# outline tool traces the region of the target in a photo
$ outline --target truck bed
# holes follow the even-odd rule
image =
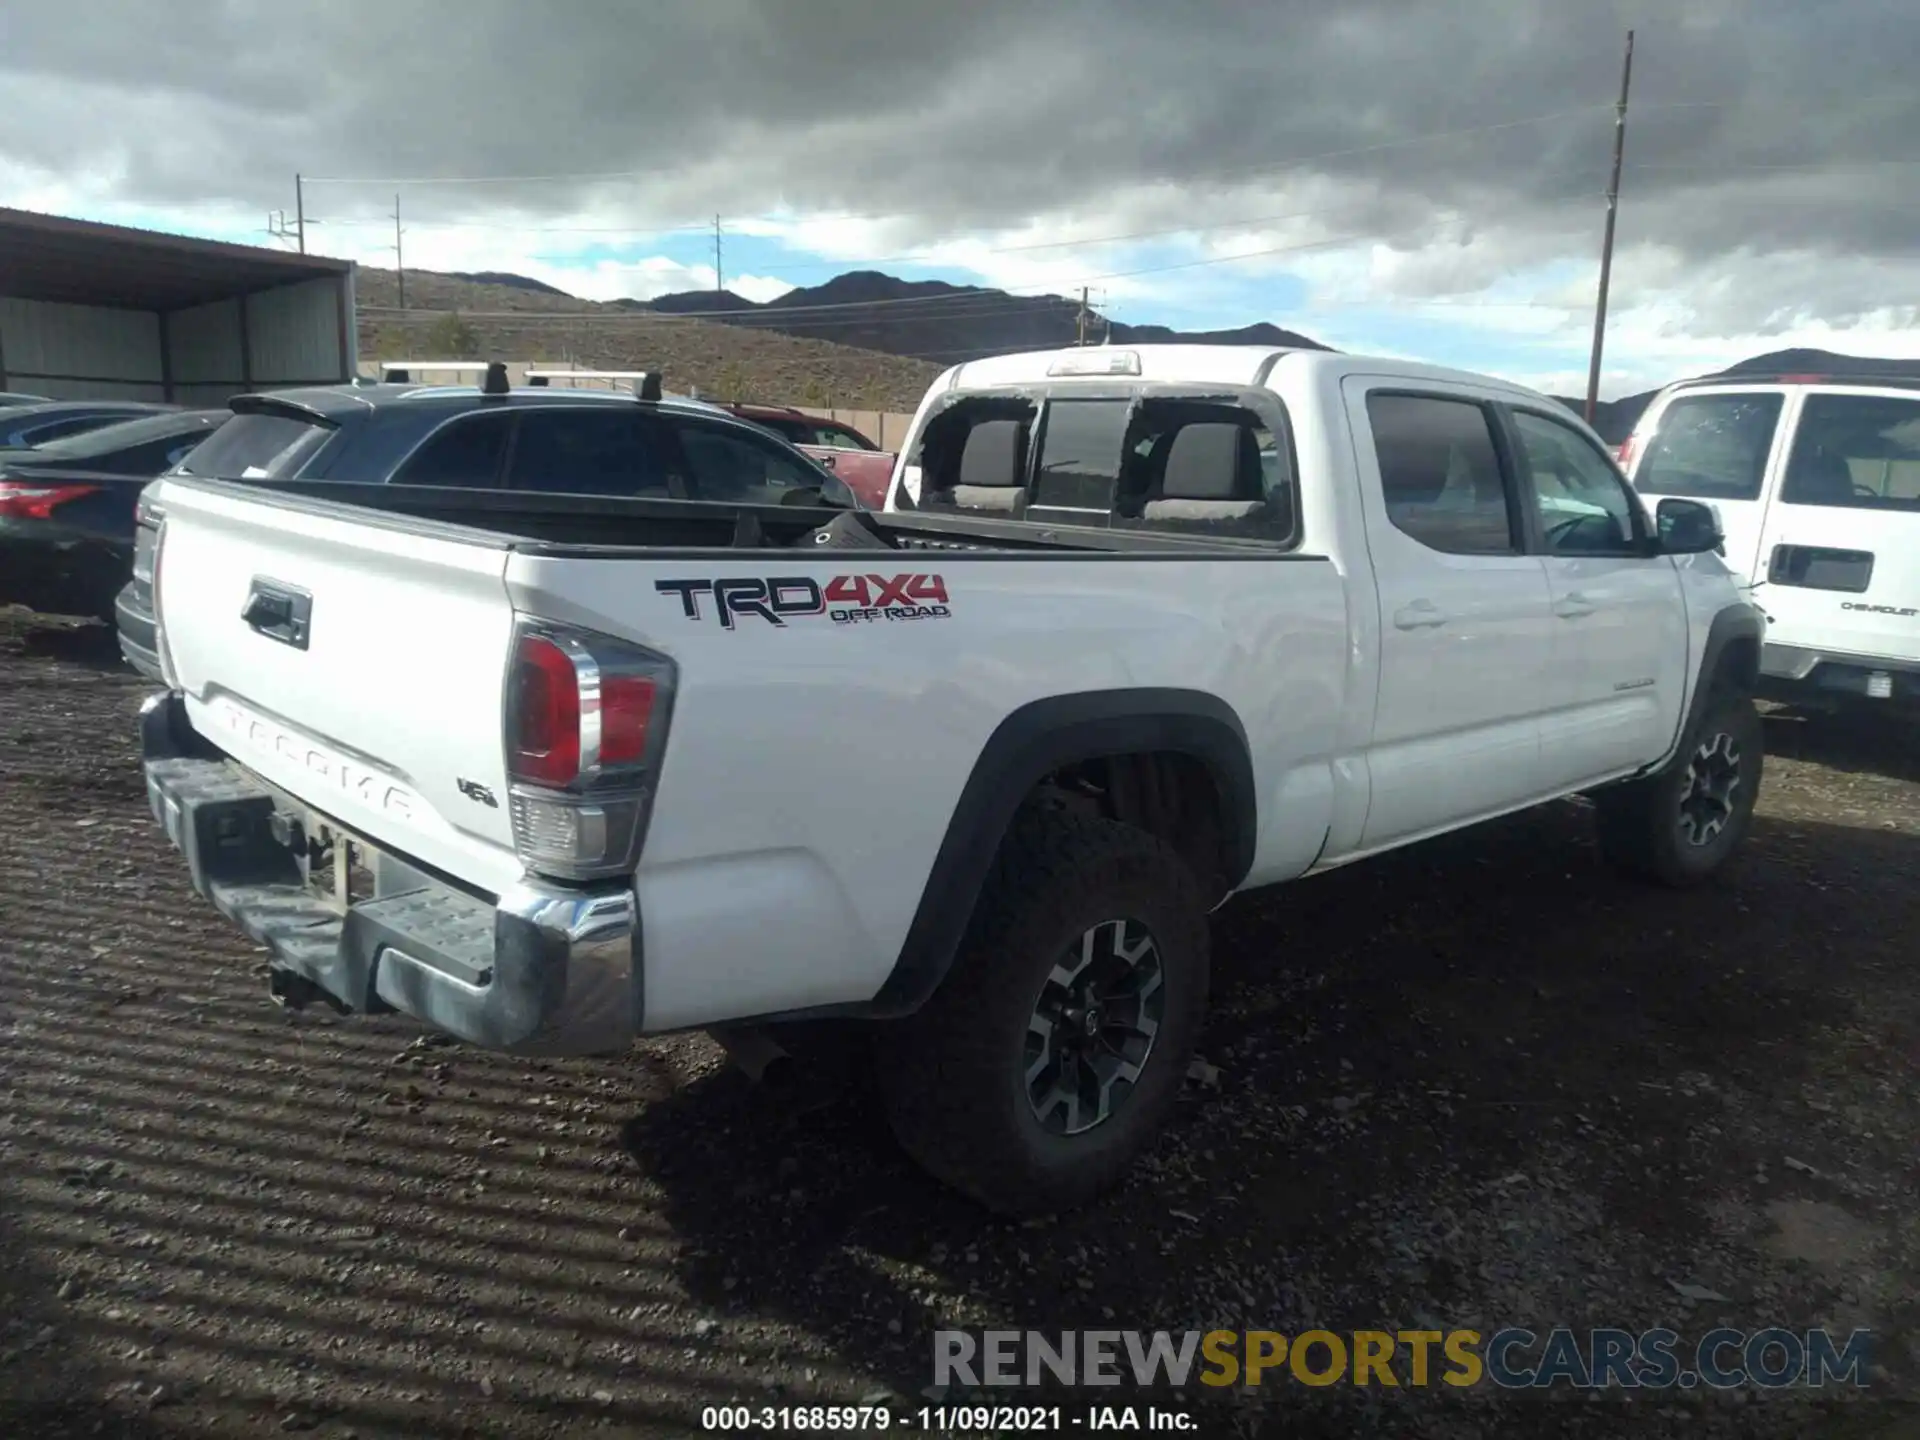
[[[324,481],[229,481],[171,476],[168,485],[223,493],[315,514],[530,553],[611,555],[662,550],[681,551],[787,550],[838,518],[858,513],[858,527],[873,539],[873,548],[974,550],[1052,553],[1071,551],[1173,555],[1216,550],[1277,556],[1271,544],[1237,538],[1030,524],[987,517],[849,511],[830,506],[726,504],[721,502]]]

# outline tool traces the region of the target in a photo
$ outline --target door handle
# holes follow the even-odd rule
[[[1594,614],[1598,607],[1580,592],[1571,592],[1555,602],[1552,608],[1555,615],[1561,618],[1572,619],[1581,618]]]
[[[241,618],[248,627],[264,637],[300,650],[308,649],[312,596],[304,589],[257,576],[252,581]]]
[[[821,464],[828,469],[837,469],[837,458],[831,455],[821,457]]]
[[[1393,621],[1396,628],[1403,630],[1438,627],[1445,624],[1448,616],[1430,601],[1422,599],[1413,601],[1394,612]]]

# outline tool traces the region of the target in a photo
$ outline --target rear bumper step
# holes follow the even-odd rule
[[[1769,644],[1762,647],[1760,689],[1763,696],[1790,701],[1800,698],[1853,696],[1879,700],[1920,701],[1920,661],[1896,657],[1876,657],[1854,653],[1830,653],[1803,647]]]
[[[233,761],[197,743],[175,695],[151,696],[142,711],[143,762],[151,812],[186,858],[195,889],[273,956],[274,993],[293,1004],[317,991],[347,1011],[398,1010],[482,1047],[548,1055],[596,1054],[625,1048],[640,1028],[640,930],[633,892],[623,885],[573,889],[524,883],[494,901],[476,897],[408,867],[403,857],[386,857],[393,890],[344,907],[305,884],[295,853],[282,841],[290,809],[309,831],[326,818],[298,810]]]

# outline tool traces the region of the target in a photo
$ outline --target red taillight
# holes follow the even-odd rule
[[[509,717],[509,770],[512,779],[545,787],[562,788],[646,761],[660,677],[653,664],[616,642],[525,632],[520,634],[516,648]]]
[[[1620,443],[1615,452],[1616,458],[1623,471],[1631,466],[1635,447],[1635,437],[1630,435],[1627,439]]]
[[[580,766],[580,701],[578,677],[573,660],[556,642],[539,635],[522,635],[515,655],[510,714],[509,768],[512,779],[561,788],[577,779]]]
[[[648,728],[654,704],[655,682],[648,676],[602,677],[601,690],[601,731],[599,756],[602,764],[621,765],[637,763],[645,757],[648,738]]]
[[[70,501],[98,491],[100,487],[89,485],[51,485],[16,479],[0,479],[0,518],[40,520],[49,520],[54,509]]]
[[[643,840],[659,761],[670,720],[676,674],[672,659],[613,636],[532,620],[517,630],[504,720],[511,820],[516,852],[530,872],[573,881],[630,873]]]

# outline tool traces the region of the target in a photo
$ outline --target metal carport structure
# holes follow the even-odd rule
[[[353,262],[103,224],[0,207],[0,388],[64,398],[121,398],[215,406],[236,392],[348,380],[357,373]]]

